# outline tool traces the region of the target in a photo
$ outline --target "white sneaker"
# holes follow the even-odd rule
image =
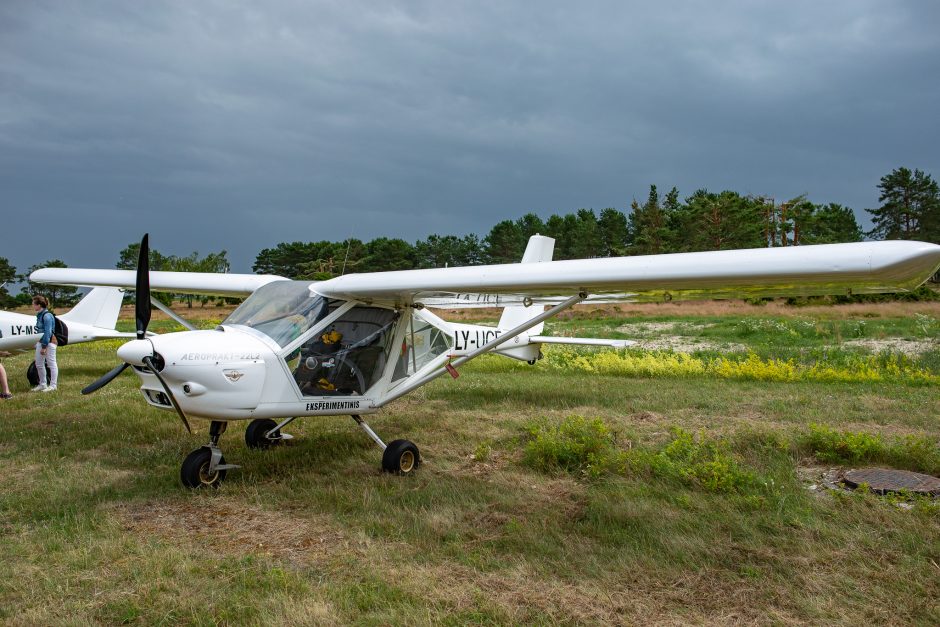
[[[30,390],[32,391],[30,392],[41,392],[46,390],[47,389],[47,385],[38,385]]]
[[[52,385],[54,386],[48,386],[41,390],[43,392],[52,392],[57,390],[57,386]]]

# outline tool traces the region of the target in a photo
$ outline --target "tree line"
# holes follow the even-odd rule
[[[252,271],[297,279],[324,280],[340,274],[519,262],[529,237],[537,232],[555,239],[554,260],[849,242],[871,239],[906,239],[940,243],[940,187],[928,173],[901,167],[879,179],[879,208],[867,209],[874,228],[863,232],[851,209],[836,203],[817,204],[802,196],[782,201],[763,196],[744,195],[733,191],[711,192],[702,188],[682,200],[675,186],[664,195],[652,184],[644,203],[634,200],[626,213],[614,208],[578,210],[567,214],[553,214],[545,220],[531,212],[517,219],[500,221],[482,238],[477,235],[431,235],[412,244],[402,239],[382,237],[366,242],[355,240],[281,243],[258,253]],[[55,259],[33,266],[22,275],[0,256],[0,283],[26,282],[18,296],[11,296],[5,287],[0,287],[0,306],[28,304],[31,294],[41,291],[62,307],[76,301],[76,288],[31,285],[26,277],[39,267],[66,267],[62,260]],[[226,251],[200,256],[197,251],[186,257],[166,256],[151,248],[150,265],[152,270],[226,272],[230,269]],[[121,250],[116,268],[134,269],[140,244],[133,243]],[[195,298],[185,297],[191,307]]]
[[[940,190],[930,174],[902,167],[881,178],[879,185],[881,207],[865,210],[872,215],[873,230],[863,231],[851,209],[836,203],[816,204],[803,195],[783,201],[763,196],[744,195],[733,191],[712,192],[699,190],[682,200],[675,186],[664,195],[652,184],[645,202],[634,201],[627,213],[611,207],[596,213],[591,209],[579,209],[573,213],[552,215],[545,220],[533,213],[495,224],[485,236],[431,235],[412,244],[402,239],[378,238],[368,242],[356,240],[281,243],[258,253],[252,270],[299,279],[322,280],[349,273],[519,262],[529,237],[537,232],[555,239],[554,260],[850,242],[862,241],[866,237],[876,239],[911,239],[940,243]]]
[[[0,284],[22,283],[21,290],[13,297],[5,287],[0,288],[0,307],[11,307],[29,305],[33,294],[44,294],[52,307],[68,307],[74,305],[79,299],[78,289],[74,287],[37,284],[29,281],[29,275],[37,269],[49,267],[69,267],[62,261],[56,258],[32,266],[25,272],[20,275],[7,259],[0,257]],[[196,251],[187,256],[164,255],[153,249],[149,250],[150,270],[223,273],[229,271],[230,266],[226,250],[201,256]],[[116,268],[132,270],[136,268],[140,247],[140,243],[132,243],[120,251]],[[210,301],[211,297],[195,297],[191,295],[180,296],[191,306],[194,300],[201,300],[204,304]],[[154,292],[154,298],[158,298],[167,305],[173,296]]]

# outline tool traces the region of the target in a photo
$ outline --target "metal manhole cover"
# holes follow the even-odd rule
[[[932,476],[919,473],[901,470],[877,468],[867,468],[847,471],[843,478],[844,483],[852,488],[856,488],[861,484],[867,484],[872,491],[881,494],[903,490],[920,494],[940,495],[940,479]]]

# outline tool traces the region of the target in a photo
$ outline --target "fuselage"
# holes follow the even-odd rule
[[[0,315],[0,351],[15,354],[30,350],[41,337],[35,330],[35,316],[2,311]]]
[[[132,367],[141,380],[141,391],[148,404],[171,411],[174,405],[163,387],[164,382],[186,416],[223,421],[313,415],[364,414],[373,412],[419,381],[426,382],[440,374],[446,362],[474,351],[500,336],[503,330],[493,327],[449,323],[425,309],[375,306],[357,302],[325,299],[311,291],[309,282],[281,281],[262,287],[216,329],[172,333],[129,342],[118,349],[118,356]],[[530,362],[538,357],[538,348],[523,334],[496,350],[501,354]],[[163,381],[153,373],[144,359],[152,359]]]
[[[84,296],[71,310],[60,315],[56,313],[56,318],[67,326],[68,343],[81,343],[106,338],[133,337],[134,334],[116,332],[115,327],[123,297],[123,290],[109,287],[96,287]],[[4,311],[0,311],[0,353],[18,353],[31,351],[42,336],[36,329],[36,315]]]
[[[13,354],[32,351],[37,343],[41,338],[41,334],[36,332],[35,327],[36,319],[34,315],[19,314],[14,312],[0,311],[0,351]],[[92,341],[100,339],[126,337],[130,334],[117,332],[113,329],[107,329],[69,320],[66,315],[61,318],[67,323],[69,344],[74,344]]]

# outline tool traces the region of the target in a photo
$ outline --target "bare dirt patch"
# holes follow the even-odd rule
[[[644,336],[666,332],[689,331],[699,330],[715,326],[711,323],[703,323],[699,324],[695,323],[677,322],[639,322],[637,323],[627,323],[616,328],[616,331],[627,334]]]
[[[126,529],[145,536],[154,535],[176,541],[181,537],[197,538],[197,542],[226,552],[264,554],[296,563],[309,562],[338,552],[354,549],[343,533],[335,529],[322,518],[303,518],[286,511],[269,511],[258,507],[233,502],[223,503],[215,499],[211,501],[163,502],[140,502],[117,505],[113,510]]]
[[[693,353],[699,351],[742,352],[746,352],[748,347],[739,343],[723,343],[697,339],[684,336],[671,335],[648,339],[636,339],[637,344],[631,348],[651,351],[671,351],[679,353]]]
[[[627,416],[626,420],[630,422],[635,422],[652,423],[661,422],[666,419],[666,417],[655,412],[649,411],[641,411]]]
[[[928,351],[940,349],[940,342],[933,340],[911,340],[900,338],[872,339],[870,338],[845,341],[842,345],[846,347],[859,347],[868,349],[874,353],[878,353],[886,351],[894,353],[902,353],[909,356],[916,356]]]

